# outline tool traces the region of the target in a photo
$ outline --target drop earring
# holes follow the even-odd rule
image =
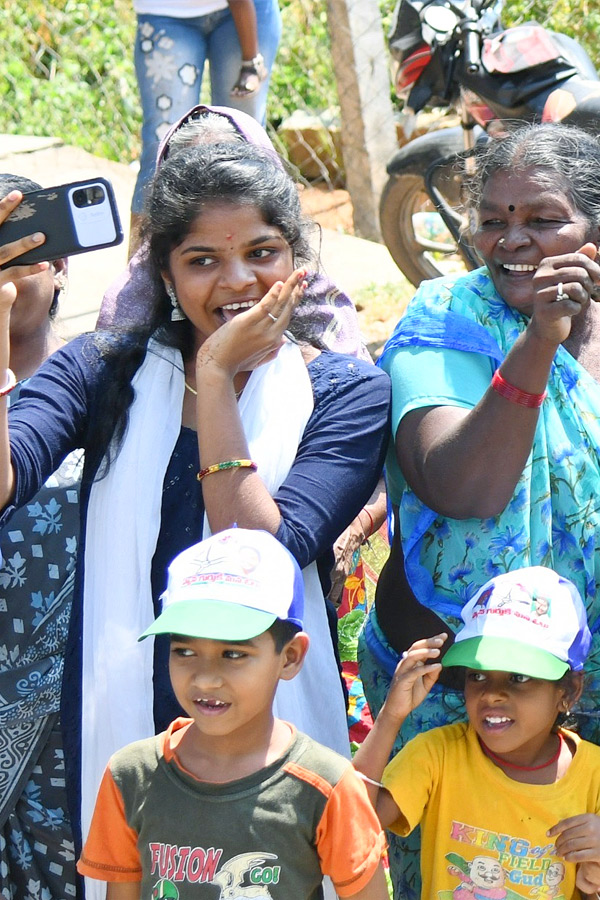
[[[186,317],[180,306],[174,289],[172,283],[165,282],[165,288],[171,303],[171,314],[170,318],[172,322],[179,321],[183,321]]]

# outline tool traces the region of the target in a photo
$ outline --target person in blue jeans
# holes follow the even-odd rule
[[[281,18],[277,0],[254,0],[258,33],[258,49],[263,58],[266,76],[256,91],[247,95],[232,94],[232,89],[239,80],[243,58],[238,33],[228,0],[177,0],[171,3],[164,0],[135,0],[134,5],[138,21],[135,50],[135,65],[143,112],[142,145],[139,173],[132,201],[132,225],[136,224],[143,209],[144,189],[154,172],[158,146],[170,127],[198,102],[205,63],[209,64],[212,104],[242,110],[264,125],[270,76],[281,34]]]

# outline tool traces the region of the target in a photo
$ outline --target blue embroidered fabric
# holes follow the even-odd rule
[[[0,759],[0,896],[7,898],[69,897],[75,894],[75,857],[67,806],[59,710],[67,635],[72,604],[79,533],[79,488],[83,467],[83,451],[73,451],[29,503],[16,512],[0,534],[3,559],[0,569]],[[20,384],[10,398],[17,401]]]

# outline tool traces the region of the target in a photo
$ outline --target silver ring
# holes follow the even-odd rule
[[[273,322],[277,322],[278,321],[278,317],[274,316],[271,312],[267,312],[268,317],[272,319]]]
[[[557,288],[555,302],[561,302],[565,300],[569,300],[570,296],[563,290],[563,283],[559,281]]]

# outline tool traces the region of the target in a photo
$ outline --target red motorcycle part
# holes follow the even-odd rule
[[[506,74],[520,72],[559,59],[562,55],[560,46],[543,27],[534,24],[517,26],[485,39],[481,58],[484,69],[491,74]]]
[[[431,48],[427,44],[423,43],[413,50],[403,61],[398,67],[395,80],[395,87],[396,93],[399,97],[406,93],[418,79],[424,70],[430,63],[432,56]]]
[[[487,128],[488,124],[497,118],[496,113],[474,92],[467,89],[463,89],[462,94],[463,101],[466,109],[476,123],[483,128]]]

